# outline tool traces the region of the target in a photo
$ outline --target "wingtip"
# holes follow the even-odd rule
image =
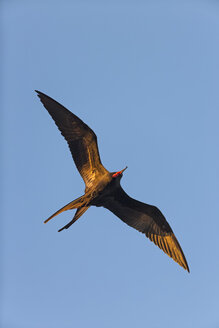
[[[183,258],[176,260],[174,259],[179,265],[189,273],[190,273],[190,271],[187,261],[183,252],[182,253]],[[182,249],[181,250],[182,252]]]
[[[188,273],[190,273],[190,270],[188,265],[187,263],[187,267],[184,269],[187,270]]]
[[[182,253],[183,259],[182,258],[180,262],[182,263],[177,262],[189,273],[190,273],[190,270],[185,256],[181,248],[180,246],[180,248]]]
[[[49,98],[51,98],[44,93],[38,90],[34,90],[37,94],[37,95],[40,99],[44,97]],[[51,99],[53,100],[52,97]]]
[[[39,91],[37,90],[33,90],[37,93],[37,95],[40,99],[40,101],[42,97],[42,93]]]
[[[182,259],[180,260],[172,257],[173,260],[180,265],[183,269],[189,273],[190,273],[190,270],[186,260],[184,256],[183,262]]]
[[[38,90],[34,90],[37,94],[38,97],[40,97],[44,94]]]
[[[186,263],[181,263],[177,262],[179,265],[189,273],[190,273],[190,270],[188,265],[186,261]]]
[[[175,258],[172,256],[173,259],[180,265],[189,273],[190,273],[190,271],[186,258],[180,245],[175,235],[176,234],[172,234],[172,238],[175,244],[176,245],[179,252],[177,256]]]

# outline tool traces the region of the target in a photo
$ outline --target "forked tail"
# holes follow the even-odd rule
[[[57,215],[67,210],[74,209],[85,206],[86,204],[86,202],[84,198],[85,198],[84,195],[80,197],[69,203],[60,209],[52,215],[46,220],[43,222],[46,223],[56,216]]]
[[[82,216],[89,207],[90,206],[83,206],[85,207],[78,208],[72,220],[62,228],[58,230],[58,232],[63,231],[61,230],[67,229]]]

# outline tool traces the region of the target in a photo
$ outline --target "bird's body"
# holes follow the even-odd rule
[[[125,223],[143,233],[168,255],[189,272],[189,268],[186,259],[180,246],[170,226],[161,212],[157,207],[140,202],[128,196],[122,188],[120,182],[122,176],[125,169],[115,172],[110,172],[102,165],[99,154],[96,135],[84,122],[56,101],[41,92],[36,91],[42,103],[54,120],[56,124],[68,143],[75,164],[85,183],[85,194],[63,207],[46,220],[45,223],[61,212],[72,209],[77,209],[77,210],[72,220],[60,230],[67,229],[91,206],[103,207],[109,210],[121,219]]]

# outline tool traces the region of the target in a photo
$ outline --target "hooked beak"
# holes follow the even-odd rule
[[[124,169],[119,172],[121,174],[128,168],[127,165]]]

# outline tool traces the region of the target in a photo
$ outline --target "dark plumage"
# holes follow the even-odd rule
[[[189,268],[186,259],[180,246],[170,226],[161,212],[157,207],[140,202],[128,196],[119,183],[125,169],[117,172],[110,172],[102,165],[99,154],[96,135],[85,123],[67,109],[57,102],[43,93],[36,91],[41,101],[55,122],[68,144],[75,164],[85,183],[85,194],[77,199],[71,202],[59,210],[46,220],[45,223],[61,212],[71,209],[77,209],[74,218],[65,226],[59,230],[67,229],[91,206],[103,206],[120,218],[125,223],[143,233],[176,262],[189,272]]]

